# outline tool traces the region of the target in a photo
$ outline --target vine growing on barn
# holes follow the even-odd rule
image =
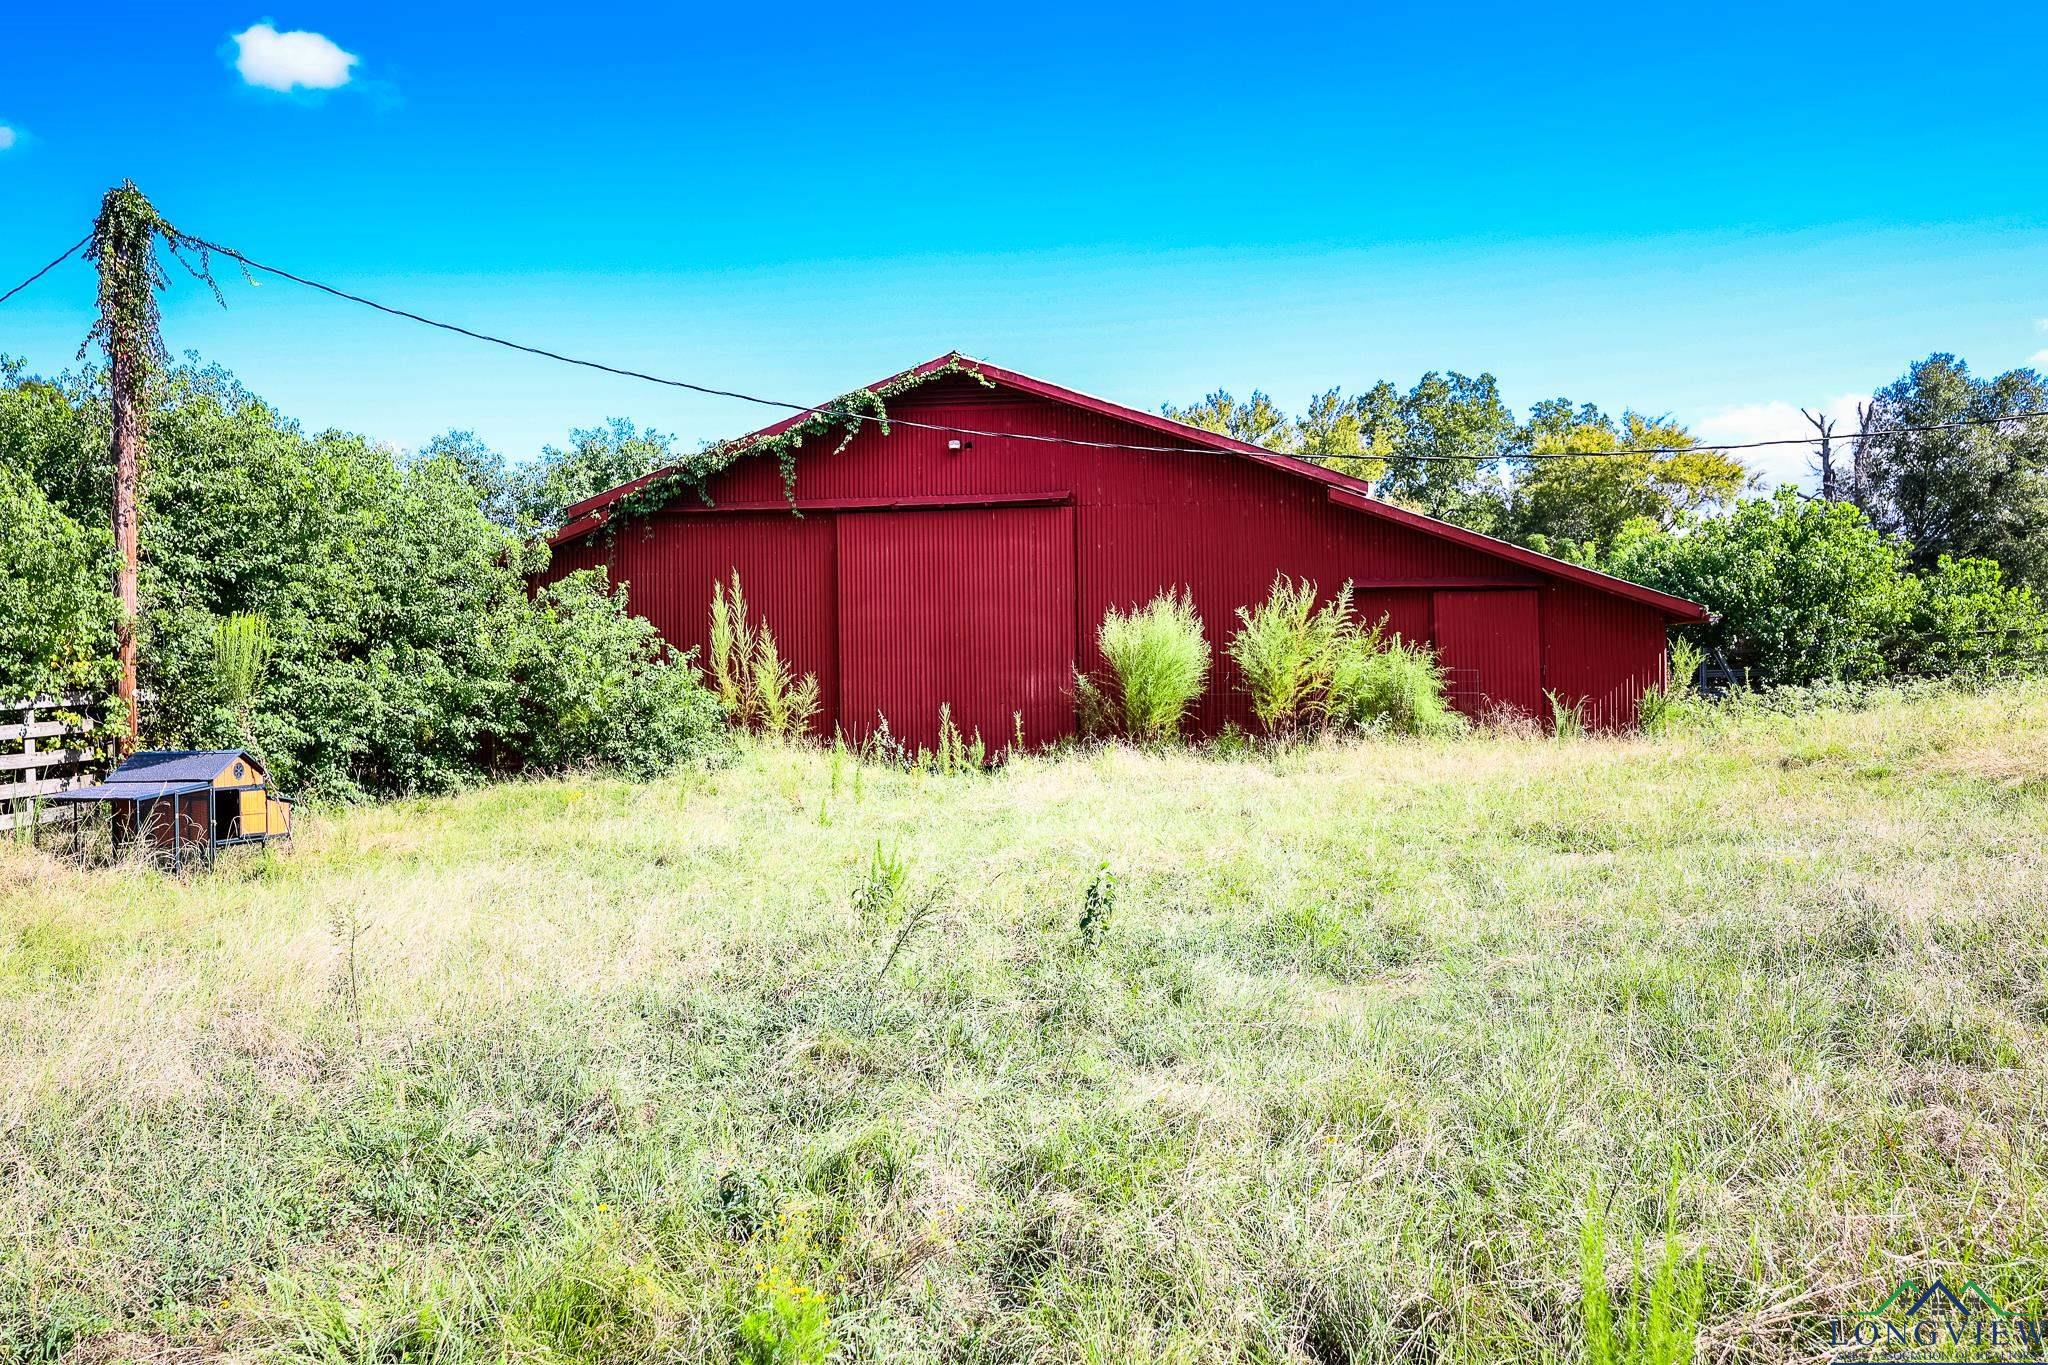
[[[944,376],[964,375],[989,388],[995,386],[971,360],[956,354],[929,370],[906,372],[872,387],[853,390],[809,412],[778,433],[742,437],[706,446],[622,497],[611,507],[608,524],[614,534],[619,523],[660,510],[684,495],[692,492],[707,506],[714,505],[709,489],[710,481],[745,458],[772,457],[778,465],[785,496],[795,510],[798,453],[807,442],[836,431],[840,437],[831,454],[842,453],[868,422],[873,422],[885,437],[890,431],[887,403]]]

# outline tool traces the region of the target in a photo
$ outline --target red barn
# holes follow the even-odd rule
[[[1610,727],[1632,724],[1642,691],[1665,678],[1667,627],[1706,617],[1698,605],[1398,508],[1372,496],[1367,484],[1316,465],[952,354],[875,384],[891,423],[865,422],[841,450],[838,430],[812,435],[797,454],[792,492],[786,489],[774,446],[804,414],[729,446],[757,451],[694,486],[667,470],[569,506],[548,577],[600,565],[677,648],[705,648],[712,586],[738,570],[754,615],[768,623],[796,672],[815,673],[821,688],[820,729],[862,737],[885,715],[892,733],[912,746],[934,744],[941,704],[996,748],[1009,740],[1019,713],[1028,743],[1046,743],[1074,733],[1073,671],[1101,666],[1093,639],[1105,609],[1143,603],[1165,587],[1187,586],[1204,621],[1217,661],[1191,727],[1202,734],[1249,717],[1237,675],[1222,651],[1239,607],[1262,599],[1277,573],[1312,578],[1328,593],[1352,581],[1361,616],[1437,649],[1459,708],[1475,716],[1500,708],[1546,716],[1546,691],[1584,704],[1588,723]]]

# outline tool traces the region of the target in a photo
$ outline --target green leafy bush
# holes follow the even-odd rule
[[[1133,739],[1149,741],[1172,739],[1207,681],[1211,651],[1190,594],[1171,588],[1127,613],[1112,607],[1105,614],[1097,633],[1097,643],[1107,665],[1107,677],[1101,684],[1083,678],[1079,686],[1084,717],[1091,731],[1117,733]]]
[[[1881,675],[1886,667],[1886,647],[1905,623],[1914,589],[1905,569],[1905,547],[1879,533],[1853,505],[1805,498],[1788,487],[1771,498],[1745,501],[1728,516],[1697,522],[1678,535],[1640,529],[1621,538],[1608,569],[1624,578],[1701,602],[1719,614],[1716,622],[1696,628],[1700,644],[1720,651],[1756,684],[1866,679]]]
[[[641,775],[660,771],[719,744],[724,732],[718,700],[699,682],[693,658],[676,655],[650,623],[627,612],[619,596],[610,591],[603,569],[572,573],[541,590],[512,655],[515,721],[506,727],[505,741],[524,766],[549,772],[579,766],[606,766]]]
[[[1913,580],[1908,611],[1890,649],[1892,671],[1899,676],[1984,678],[2040,671],[2048,661],[2048,612],[2030,586],[2008,584],[1998,562],[1983,558],[1956,559],[1943,555],[1932,570]]]
[[[1351,628],[1340,646],[1331,679],[1327,712],[1334,725],[1408,735],[1448,735],[1462,732],[1466,722],[1447,700],[1447,675],[1430,648],[1385,635],[1381,624],[1366,630]]]
[[[54,505],[27,476],[0,462],[0,701],[93,688],[110,677],[115,609],[110,583],[114,565],[110,532],[82,525]]]

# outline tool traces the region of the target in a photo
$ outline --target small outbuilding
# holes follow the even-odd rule
[[[142,751],[122,762],[104,782],[52,796],[57,803],[108,805],[115,853],[139,838],[180,869],[186,856],[203,858],[210,866],[221,847],[266,843],[291,836],[293,803],[272,793],[262,763],[244,749],[202,751]]]

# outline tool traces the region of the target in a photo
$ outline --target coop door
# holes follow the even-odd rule
[[[937,746],[942,705],[965,736],[979,731],[991,755],[1009,744],[1020,723],[1027,745],[1040,745],[1073,733],[1072,685],[1076,638],[1073,515],[1070,507],[915,510],[837,516],[839,716],[852,738],[865,739],[885,716],[890,734],[912,749]]]
[[[1543,715],[1540,623],[1537,591],[1530,589],[1438,591],[1433,596],[1432,633],[1441,664],[1447,672],[1449,697],[1462,713],[1479,720],[1503,710],[1534,718]]]

